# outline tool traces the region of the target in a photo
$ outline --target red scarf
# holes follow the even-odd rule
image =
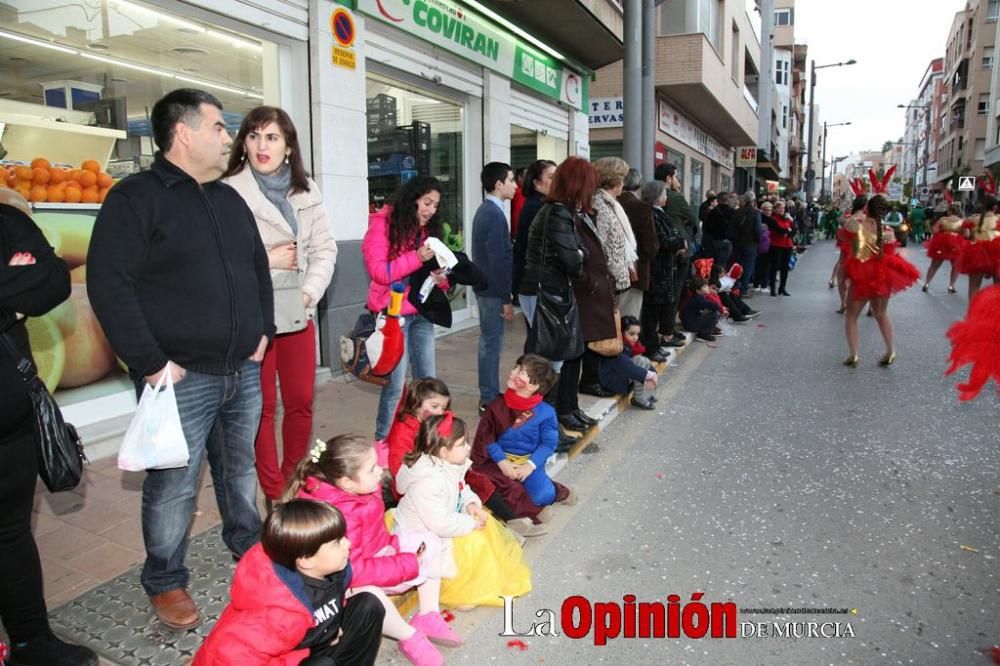
[[[519,396],[513,389],[507,389],[504,394],[503,398],[507,407],[514,411],[519,412],[528,411],[533,409],[539,405],[542,401],[544,396],[539,393],[526,397]]]
[[[624,347],[629,350],[632,356],[641,355],[645,353],[646,349],[641,343],[642,342],[637,341],[633,344],[631,344],[623,334],[622,339]]]

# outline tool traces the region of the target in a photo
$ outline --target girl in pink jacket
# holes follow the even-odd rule
[[[373,593],[385,607],[383,634],[399,641],[400,651],[414,664],[443,664],[443,658],[427,639],[452,648],[463,642],[441,617],[439,603],[441,580],[421,573],[421,562],[438,556],[434,549],[435,541],[417,536],[401,544],[399,538],[390,535],[385,525],[385,511],[381,493],[382,468],[378,465],[376,449],[373,443],[357,435],[339,435],[325,442],[318,440],[297,467],[283,499],[305,498],[325,502],[337,507],[346,518],[348,539],[352,543],[350,558],[353,574],[349,596],[363,591]],[[421,609],[407,623],[386,593],[395,594],[416,586]]]
[[[434,252],[424,243],[428,237],[440,238],[442,234],[438,211],[443,189],[437,179],[427,176],[418,176],[407,181],[394,195],[392,204],[370,214],[369,226],[362,243],[362,251],[370,282],[367,300],[367,309],[376,314],[389,304],[391,283],[401,281],[408,285],[403,300],[402,311],[405,345],[402,358],[382,390],[377,414],[375,438],[380,441],[388,434],[393,414],[401,396],[408,364],[412,363],[413,379],[435,376],[434,324],[418,313],[406,296],[409,290],[407,278],[425,263],[434,259]],[[435,270],[432,275],[439,286],[447,289],[447,279],[443,270]]]

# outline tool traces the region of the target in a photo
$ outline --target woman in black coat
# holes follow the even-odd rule
[[[63,642],[51,632],[43,592],[41,565],[37,548],[31,529],[31,517],[37,474],[37,443],[34,429],[33,409],[26,383],[6,345],[0,344],[0,447],[0,612],[0,618],[10,639],[13,663],[29,665],[57,664],[71,666],[97,664],[97,657],[91,650]],[[24,358],[32,358],[25,323],[25,317],[41,316],[70,296],[69,271],[64,261],[57,257],[30,216],[27,201],[5,189],[0,204],[0,330]]]
[[[650,288],[643,294],[643,304],[640,324],[642,345],[646,348],[646,355],[655,361],[665,360],[658,350],[664,346],[682,347],[686,338],[676,330],[677,297],[676,281],[682,279],[678,275],[678,261],[688,246],[679,230],[672,226],[670,218],[663,209],[668,196],[663,181],[650,181],[642,187],[642,199],[653,207],[654,225],[660,249],[652,262]]]
[[[532,163],[528,168],[523,179],[522,192],[525,198],[517,222],[517,236],[513,247],[512,290],[513,295],[518,296],[527,258],[527,249],[531,224],[544,203],[552,182],[557,165],[551,160],[540,159]]]
[[[547,198],[531,226],[526,247],[526,264],[518,292],[522,309],[530,327],[537,302],[537,288],[540,283],[549,291],[568,297],[574,294],[580,315],[581,333],[584,340],[599,339],[586,336],[596,333],[590,322],[591,303],[585,302],[589,295],[581,300],[581,284],[589,284],[589,278],[579,278],[588,265],[595,265],[588,255],[591,249],[580,235],[580,219],[588,210],[597,186],[597,172],[588,160],[571,156],[556,169]],[[581,431],[597,423],[579,409],[578,396],[582,356],[553,364],[561,374],[553,392],[559,421],[567,430]],[[594,235],[593,239],[602,260],[604,253]],[[613,296],[608,291],[609,311],[613,313]],[[602,337],[612,337],[616,332],[611,314],[611,334]]]

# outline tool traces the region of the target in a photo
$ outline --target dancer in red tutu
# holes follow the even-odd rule
[[[960,400],[967,401],[976,397],[991,378],[998,384],[997,390],[1000,395],[1000,285],[994,285],[977,293],[970,303],[968,312],[964,321],[957,322],[950,327],[947,334],[952,344],[952,349],[950,358],[951,364],[946,373],[950,375],[963,365],[972,364],[968,382],[957,384]]]
[[[891,365],[896,357],[893,328],[887,309],[891,295],[912,286],[920,276],[918,269],[896,253],[896,240],[892,229],[880,224],[890,205],[884,195],[895,169],[891,167],[882,179],[878,179],[873,171],[869,171],[873,195],[867,203],[865,219],[849,221],[847,229],[853,234],[852,250],[845,263],[845,274],[850,283],[845,328],[850,354],[843,364],[854,368],[859,364],[858,347],[859,334],[858,319],[865,302],[869,302],[872,313],[878,324],[886,345],[886,351],[878,363],[883,366]]]
[[[953,294],[957,292],[955,285],[958,275],[957,262],[963,247],[967,242],[961,234],[963,223],[961,216],[961,205],[953,202],[952,193],[946,189],[944,195],[948,203],[947,215],[941,218],[934,226],[932,236],[925,244],[927,256],[932,260],[922,290],[926,293],[932,280],[944,261],[948,261],[951,265],[951,269],[948,292]]]
[[[965,244],[960,253],[957,263],[958,272],[968,275],[969,304],[980,288],[984,277],[996,277],[1000,269],[1000,240],[997,240],[1000,235],[996,213],[997,201],[997,186],[991,175],[986,173],[984,187],[985,195],[982,200],[979,214],[966,222],[965,229],[970,242]]]
[[[847,225],[852,219],[856,222],[860,222],[864,217],[864,210],[868,200],[868,196],[863,181],[859,178],[854,178],[849,184],[855,195],[849,215],[845,215],[835,235],[836,243],[840,253],[829,282],[829,287],[833,288],[835,279],[840,299],[840,306],[836,312],[841,315],[847,310],[847,281],[844,271],[846,260],[852,250],[852,233],[847,230]]]

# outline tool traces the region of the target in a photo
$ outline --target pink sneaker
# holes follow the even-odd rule
[[[399,641],[398,646],[401,653],[415,666],[443,666],[444,660],[442,656],[439,652],[430,642],[425,634],[418,629],[416,629],[413,635],[408,639]]]
[[[433,642],[448,647],[457,647],[463,644],[462,638],[455,632],[451,629],[438,612],[426,612],[428,613],[414,615],[410,623],[413,627],[424,634]]]

